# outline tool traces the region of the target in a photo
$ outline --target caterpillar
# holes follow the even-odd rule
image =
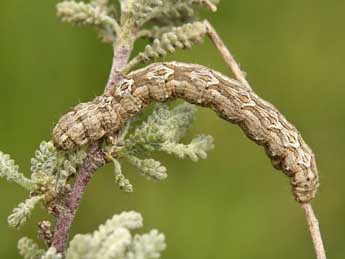
[[[116,134],[130,118],[138,113],[152,101],[163,102],[180,98],[194,104],[211,108],[222,118],[241,127],[246,135],[257,144],[263,146],[272,163],[275,168],[284,172],[291,180],[292,189],[296,200],[301,203],[306,203],[314,198],[319,184],[319,177],[314,155],[297,130],[273,105],[259,97],[253,91],[240,83],[206,67],[198,65],[173,62],[166,63],[156,63],[131,73],[119,84],[113,94],[96,97],[93,101],[77,105],[73,110],[62,117],[53,131],[53,140],[56,147],[62,150],[71,150],[90,143],[110,134]]]

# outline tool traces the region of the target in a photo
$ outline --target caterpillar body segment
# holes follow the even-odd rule
[[[117,132],[123,127],[126,121],[144,108],[152,101],[163,102],[180,98],[192,103],[213,109],[220,117],[232,123],[239,125],[250,139],[264,147],[267,154],[271,159],[273,166],[282,171],[291,178],[291,183],[294,195],[297,201],[304,204],[314,198],[319,184],[319,179],[314,154],[302,138],[297,130],[273,105],[262,99],[251,90],[245,87],[239,82],[203,66],[174,62],[168,63],[156,63],[131,73],[118,85],[113,96],[101,96],[96,98],[91,102],[81,104],[75,107],[74,110],[63,116],[53,131],[53,140],[56,146],[63,150],[75,149],[82,145],[90,143],[103,137]]]

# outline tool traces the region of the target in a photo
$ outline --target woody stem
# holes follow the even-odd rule
[[[92,177],[97,170],[99,168],[106,164],[107,162],[105,155],[101,147],[101,141],[98,141],[90,145],[87,155],[79,169],[79,171],[76,177],[71,193],[61,206],[57,207],[55,212],[56,214],[56,223],[51,246],[56,248],[57,252],[64,254],[67,245],[68,237],[72,223],[80,204],[83,195]],[[108,81],[103,94],[111,94],[117,83],[118,83],[124,78],[120,72],[127,63],[130,55],[132,51],[135,37],[132,33],[127,32],[122,35],[127,35],[127,37],[119,35],[117,42],[114,43],[114,53],[112,66]]]

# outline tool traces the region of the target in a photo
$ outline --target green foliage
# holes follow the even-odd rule
[[[91,25],[95,26],[102,41],[106,43],[112,43],[116,41],[116,35],[121,33],[121,29],[116,20],[113,13],[114,9],[108,5],[108,0],[99,0],[93,1],[89,3],[72,1],[67,0],[57,4],[57,16],[61,18],[62,21],[76,25]]]
[[[133,187],[129,181],[130,180],[126,179],[122,172],[121,164],[116,159],[112,158],[110,159],[113,161],[115,177],[115,181],[117,185],[118,185],[120,189],[126,192],[133,192]]]
[[[45,173],[45,174],[49,175],[53,175],[56,168],[57,160],[57,152],[52,142],[47,142],[44,141],[39,145],[39,149],[35,151],[35,155],[31,160],[31,171],[35,174]]]
[[[81,165],[86,155],[85,151],[81,150],[63,153],[57,151],[52,142],[47,142],[43,141],[39,146],[39,149],[35,151],[35,155],[31,160],[31,179],[26,178],[23,174],[19,173],[19,168],[9,156],[0,152],[0,177],[3,177],[10,181],[14,182],[30,191],[30,197],[16,207],[8,218],[9,226],[18,228],[26,223],[36,205],[42,201],[45,206],[49,206],[51,201],[61,194],[63,195],[69,188],[68,179],[77,172],[78,165]]]
[[[194,139],[189,145],[185,145],[178,143],[192,124],[197,110],[194,105],[185,103],[170,110],[166,104],[158,104],[153,112],[143,124],[135,130],[136,131],[126,139],[126,152],[131,155],[135,155],[153,151],[164,151],[170,154],[172,153],[183,159],[187,155],[195,161],[195,154],[201,158],[206,158],[206,152],[213,148],[213,140],[211,136],[201,136]]]
[[[132,237],[130,230],[141,228],[143,224],[143,220],[140,214],[135,212],[123,212],[119,215],[115,215],[112,219],[108,220],[105,224],[100,226],[99,229],[90,234],[80,235],[76,235],[72,240],[66,254],[66,259],[80,259],[78,258],[89,259],[152,259],[159,258],[160,254],[166,247],[164,235],[155,230],[152,231],[148,234],[138,235],[138,234]]]
[[[12,213],[8,218],[8,222],[9,226],[18,228],[26,222],[31,215],[31,212],[34,208],[44,197],[45,196],[42,195],[38,196],[34,196],[28,199],[24,202],[19,204],[16,208],[14,208]]]
[[[166,167],[162,166],[160,162],[153,159],[142,159],[144,160],[137,158],[138,157],[128,155],[126,157],[130,163],[136,167],[142,175],[146,177],[147,179],[159,181],[159,180],[163,180],[167,178]]]
[[[42,249],[40,249],[38,245],[32,240],[26,237],[23,237],[18,241],[18,245],[17,245],[19,253],[25,259],[62,259],[62,255],[57,253],[55,248],[53,247],[49,248],[46,252]]]
[[[58,253],[57,252],[55,248],[54,247],[50,247],[47,251],[41,258],[42,259],[61,259],[63,258],[62,254]]]
[[[79,2],[72,0],[68,0],[57,3],[57,14],[62,21],[76,25],[91,25],[97,29],[101,38],[104,42],[115,43],[119,40],[131,38],[125,35],[134,33],[132,40],[146,35],[153,40],[152,45],[146,46],[145,50],[132,60],[127,67],[128,71],[134,66],[141,62],[147,62],[174,52],[178,49],[190,48],[194,44],[201,42],[207,31],[203,22],[191,22],[196,20],[196,5],[205,5],[210,9],[215,11],[214,1],[204,0],[120,0],[121,10],[121,17],[117,16],[115,8],[106,0],[95,0],[88,2]],[[181,158],[187,157],[196,162],[200,158],[206,158],[208,151],[213,148],[213,137],[201,135],[195,138],[188,144],[180,143],[186,132],[192,125],[197,109],[192,105],[186,103],[171,109],[166,105],[157,105],[154,111],[142,124],[129,135],[130,123],[115,136],[110,136],[104,148],[107,158],[113,162],[116,183],[124,192],[133,192],[133,187],[122,171],[120,160],[126,159],[139,170],[140,174],[151,180],[159,181],[167,178],[167,169],[160,162],[150,158],[140,158],[156,151],[163,151]],[[0,177],[16,183],[30,191],[28,199],[18,205],[8,218],[9,225],[17,228],[26,223],[37,203],[42,203],[50,213],[57,207],[62,206],[64,200],[69,194],[71,190],[69,180],[76,174],[86,155],[85,151],[81,149],[73,152],[61,152],[56,149],[51,141],[47,142],[43,141],[31,160],[31,178],[29,179],[19,172],[19,168],[9,156],[0,152]],[[140,214],[133,212],[129,212],[113,217],[92,234],[76,235],[71,242],[66,254],[67,259],[82,258],[89,259],[152,259],[159,258],[161,252],[166,248],[164,236],[155,230],[143,235],[132,235],[131,230],[142,227],[142,218]],[[62,255],[56,252],[55,248],[50,248],[46,251],[39,248],[31,239],[23,238],[18,242],[19,253],[25,258],[32,259],[62,259]],[[163,25],[142,30],[141,26],[151,21],[158,25]]]
[[[129,250],[130,250],[127,254],[127,258],[130,259],[137,259],[142,258],[155,259],[160,258],[160,252],[164,250],[166,247],[164,235],[160,234],[159,234],[157,230],[151,230],[149,233],[141,235],[135,235]]]
[[[141,53],[142,60],[146,61],[150,60],[167,55],[168,53],[172,53],[176,51],[176,49],[191,48],[194,43],[200,43],[207,32],[207,30],[204,24],[200,22],[195,22],[193,23],[188,23],[182,26],[173,28],[172,27],[171,31],[163,34],[160,39],[155,39],[152,46],[150,45],[146,46],[145,51]]]
[[[142,159],[137,156],[149,155],[150,152],[157,151],[163,151],[181,158],[189,157],[191,160],[196,161],[200,158],[206,158],[209,150],[213,148],[213,141],[211,136],[200,136],[193,139],[191,143],[186,145],[179,142],[193,122],[197,110],[194,105],[185,103],[170,110],[168,105],[162,104],[157,105],[153,112],[133,133],[128,135],[129,124],[122,131],[119,135],[117,141],[122,143],[118,151],[118,158],[125,158],[138,169],[140,173],[148,179],[157,181],[167,179],[166,168],[160,162],[150,158],[146,159]],[[9,226],[18,228],[27,221],[36,205],[40,202],[49,207],[51,203],[58,197],[65,194],[70,188],[68,182],[69,178],[76,174],[78,168],[82,163],[86,155],[83,149],[71,152],[58,152],[52,142],[47,142],[43,141],[40,145],[34,156],[31,160],[31,179],[27,179],[18,171],[18,167],[11,158],[7,155],[0,153],[0,176],[7,178],[30,190],[31,194],[29,198],[24,202],[19,204],[8,218]],[[120,162],[116,159],[110,156],[114,166],[115,180],[120,189],[126,192],[133,192],[133,187],[130,182],[123,173]]]
[[[180,0],[122,0],[122,11],[127,14],[130,18],[134,20],[139,27],[148,22],[154,19],[158,21],[161,19],[166,20],[167,17],[171,21],[191,18],[195,16],[195,4],[207,4],[208,7],[213,6],[210,1],[181,0]]]
[[[143,62],[148,62],[167,55],[170,53],[174,53],[177,49],[182,49],[191,48],[193,44],[201,43],[203,39],[207,32],[206,26],[201,22],[195,22],[193,23],[188,23],[182,26],[178,27],[174,27],[170,28],[170,31],[162,34],[158,40],[158,38],[154,39],[153,44],[146,46],[144,51],[142,52],[132,60],[129,63],[124,70],[124,72],[128,72],[131,68]]]
[[[107,221],[91,234],[77,234],[71,241],[69,247],[66,252],[66,259],[152,259],[156,259],[160,257],[160,253],[166,248],[165,239],[164,235],[160,233],[156,230],[152,230],[148,233],[140,235],[136,234],[132,237],[131,230],[140,229],[143,225],[143,218],[139,213],[131,211],[132,212],[123,212],[119,215],[115,215]],[[49,248],[46,252],[43,250],[29,238],[23,237],[18,242],[18,246],[19,254],[26,259],[61,259],[62,255],[56,252],[54,247]]]
[[[159,16],[162,12],[163,6],[163,1],[161,0],[123,0],[119,2],[121,2],[121,6],[122,12],[126,14],[128,18],[134,20],[137,25],[141,26],[146,22],[150,20],[155,17]]]
[[[186,103],[178,106],[171,110],[170,110],[167,104],[157,104],[153,112],[143,124],[136,128],[133,134],[129,135],[126,140],[126,149],[129,154],[140,154],[143,152],[148,152],[160,149],[163,143],[168,142],[178,142],[185,134],[188,128],[190,128],[194,120],[197,110],[194,105]]]
[[[99,6],[93,3],[89,3],[89,4],[82,2],[69,1],[65,1],[57,4],[57,16],[59,16],[63,22],[71,23],[77,25],[96,25],[113,24],[113,18],[109,17],[106,11]]]
[[[23,174],[19,172],[19,166],[15,164],[14,160],[12,160],[10,156],[1,152],[0,153],[0,176],[1,178],[5,178],[7,181],[14,182],[26,189],[30,191],[34,189],[35,188],[35,184],[30,180],[26,178]]]
[[[126,24],[128,31],[140,29],[147,22],[152,21],[156,24],[169,25],[161,27],[154,26],[151,32],[144,30],[141,35],[149,34],[154,40],[152,44],[147,46],[144,51],[131,61],[124,71],[127,72],[134,66],[142,62],[147,62],[174,52],[177,49],[190,48],[193,44],[201,42],[206,32],[205,26],[201,23],[185,23],[196,20],[196,7],[199,5],[204,5],[215,12],[218,1],[204,0],[120,0],[122,14],[121,19],[121,24],[119,25],[115,16],[116,11],[112,5],[106,0],[98,0],[87,3],[67,0],[57,4],[57,14],[62,21],[77,25],[92,25],[96,27],[103,42],[110,43],[114,43],[119,35],[120,38],[124,32],[122,27]],[[173,27],[178,25],[180,27]],[[141,34],[140,30],[138,36]]]
[[[40,186],[44,186],[45,189],[51,189],[53,185],[59,189],[64,187],[67,183],[69,177],[75,175],[77,171],[78,166],[82,164],[83,161],[86,156],[86,152],[81,149],[74,152],[58,152],[51,141],[47,142],[43,141],[40,145],[38,150],[35,152],[35,156],[31,160],[31,179]]]
[[[129,125],[120,133],[116,143],[110,144],[115,146],[105,148],[108,150],[117,149],[117,157],[126,159],[139,170],[140,174],[151,180],[159,181],[167,178],[167,169],[158,161],[151,158],[147,159],[142,159],[137,156],[147,156],[154,151],[163,151],[169,154],[173,154],[180,158],[188,157],[193,161],[198,161],[199,158],[205,159],[207,156],[207,152],[214,148],[212,136],[201,135],[195,138],[187,145],[180,142],[194,121],[197,110],[195,106],[188,103],[183,103],[170,110],[167,104],[158,104],[150,116],[141,125],[137,127],[132,134],[128,134]],[[120,163],[109,155],[110,159],[113,161],[115,173],[116,182],[121,189],[127,192],[133,192],[133,187],[123,174]]]
[[[39,149],[35,152],[35,156],[31,160],[31,165],[32,177],[34,180],[36,175],[44,174],[48,176],[55,176],[59,173],[61,174],[70,176],[76,174],[76,169],[83,161],[86,156],[86,152],[81,149],[74,152],[58,152],[55,147],[51,141],[48,142],[44,141],[39,145]]]
[[[22,237],[18,242],[18,245],[17,245],[19,253],[25,259],[41,259],[45,252],[44,250],[39,248],[37,244],[32,240],[26,237]]]
[[[162,144],[161,150],[166,152],[169,154],[173,154],[180,158],[185,158],[186,156],[190,158],[192,161],[196,162],[200,159],[198,158],[205,159],[207,158],[207,152],[212,149],[214,148],[213,139],[211,136],[201,135],[193,139],[190,144],[186,145],[178,143],[170,142],[165,142],[163,146]]]
[[[192,20],[196,15],[195,9],[198,4],[205,5],[213,11],[217,10],[213,2],[217,1],[201,0],[120,0],[122,15],[122,23],[129,21],[140,28],[146,23],[153,20],[157,23],[179,24],[183,21]],[[116,39],[116,34],[120,35],[122,31],[117,21],[114,17],[114,8],[109,4],[107,0],[98,0],[87,3],[82,1],[78,2],[71,0],[66,0],[57,4],[57,15],[62,21],[76,25],[94,25],[98,30],[100,36],[104,42],[113,43]],[[161,39],[162,45],[167,44],[166,40],[170,42],[168,45],[172,46],[176,43],[176,48],[181,43],[175,42],[174,35],[167,35],[167,39]],[[155,42],[153,48],[156,54],[161,48],[159,42]],[[149,56],[149,46],[146,52],[146,56]],[[187,47],[190,43],[186,43]]]

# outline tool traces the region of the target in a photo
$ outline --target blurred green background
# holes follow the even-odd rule
[[[206,133],[215,136],[216,149],[211,152],[208,159],[197,163],[180,160],[164,155],[159,155],[160,160],[168,166],[169,177],[166,181],[159,183],[150,182],[139,176],[133,168],[125,164],[125,172],[135,185],[135,192],[129,195],[118,191],[113,181],[112,167],[108,166],[98,172],[92,181],[83,200],[73,227],[72,233],[85,233],[93,230],[111,216],[124,210],[135,210],[141,212],[145,219],[145,229],[157,228],[166,234],[168,246],[163,258],[266,258],[293,258],[297,259],[314,258],[313,250],[303,213],[298,204],[293,200],[287,178],[273,169],[262,148],[249,141],[238,127],[226,123],[209,110],[200,109],[196,121],[186,140],[199,133]],[[344,161],[345,130],[345,80],[344,76],[345,52],[345,39],[344,22],[345,0],[294,0],[284,1],[222,0],[218,13],[205,15],[215,26],[248,74],[248,79],[259,95],[276,105],[297,127],[316,154],[321,176],[321,188],[313,204],[319,217],[329,258],[338,259],[345,258],[345,169]],[[112,51],[110,46],[100,43],[91,28],[76,28],[59,22],[55,15],[55,1],[32,1],[12,0],[0,2],[0,150],[11,154],[21,166],[21,171],[28,173],[31,156],[41,140],[50,138],[50,132],[55,122],[71,107],[81,101],[89,100],[102,92],[111,64]],[[0,258],[19,258],[15,245],[20,236],[36,237],[36,221],[47,218],[43,209],[36,209],[31,222],[18,231],[7,227],[7,218],[13,207],[26,198],[27,194],[17,186],[0,179]],[[210,41],[188,51],[180,51],[172,59],[203,64],[229,74],[226,67]],[[136,51],[140,50],[145,42],[139,42]]]

